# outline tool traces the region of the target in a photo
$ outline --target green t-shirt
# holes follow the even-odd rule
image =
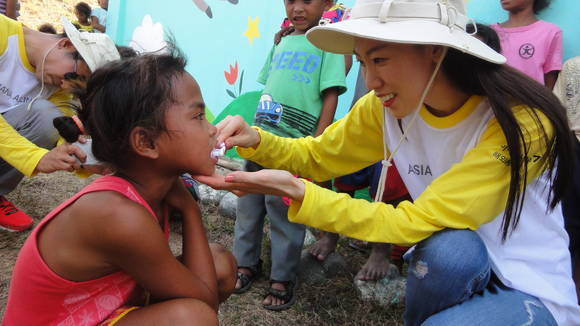
[[[322,92],[330,87],[339,87],[339,95],[346,91],[344,56],[325,52],[315,47],[307,40],[305,35],[291,35],[283,38],[278,46],[273,47],[258,77],[258,82],[265,85],[255,116],[254,125],[279,136],[296,138],[313,135],[317,127],[319,118],[323,103]]]

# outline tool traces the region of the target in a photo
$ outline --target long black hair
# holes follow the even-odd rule
[[[502,237],[504,241],[517,225],[521,214],[528,177],[527,171],[529,150],[526,140],[527,133],[518,123],[512,108],[516,105],[524,105],[541,132],[541,138],[545,145],[546,151],[542,157],[543,168],[548,171],[551,182],[550,187],[549,206],[552,210],[563,197],[571,179],[574,159],[572,152],[573,144],[567,120],[565,108],[550,90],[524,74],[506,65],[494,64],[450,48],[442,66],[443,71],[456,87],[466,93],[484,96],[488,99],[492,110],[506,138],[510,157],[511,177],[507,202],[502,224]],[[549,138],[539,117],[538,112],[542,113],[550,122],[553,128],[553,136]]]

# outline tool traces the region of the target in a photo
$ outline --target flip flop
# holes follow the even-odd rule
[[[247,267],[243,266],[238,266],[238,270],[240,268],[250,269],[251,273],[250,275],[237,271],[237,277],[241,282],[241,287],[238,289],[234,289],[233,294],[241,294],[246,292],[250,289],[254,282],[261,276],[262,268],[262,260],[260,259],[257,265]]]
[[[264,299],[269,296],[271,296],[281,300],[286,303],[279,305],[262,305],[265,309],[273,311],[281,311],[289,309],[296,301],[295,291],[297,286],[297,281],[284,281],[270,280],[270,284],[275,283],[279,283],[284,284],[285,290],[279,290],[275,289],[270,286],[264,296]]]

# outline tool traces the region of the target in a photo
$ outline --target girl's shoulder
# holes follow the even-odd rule
[[[547,29],[561,32],[561,30],[559,26],[553,23],[543,20],[539,20],[534,24],[536,28]]]

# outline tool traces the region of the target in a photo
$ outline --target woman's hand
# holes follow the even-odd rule
[[[246,193],[254,193],[267,194],[279,196],[285,196],[297,201],[302,201],[304,197],[305,185],[301,180],[295,177],[287,171],[279,170],[264,169],[256,172],[249,172],[237,171],[225,176],[216,175],[210,176],[194,176],[195,179],[215,189],[219,189],[231,191],[238,195],[242,195]]]
[[[219,122],[216,126],[218,133],[217,139],[219,144],[220,143],[224,142],[228,150],[234,146],[249,147],[256,147],[260,142],[260,137],[258,132],[250,127],[243,119],[240,115],[236,116],[228,116],[223,120]]]
[[[81,164],[86,158],[86,156],[81,149],[76,146],[69,144],[62,144],[52,149],[41,158],[36,167],[36,171],[42,173],[51,173],[56,171],[63,170],[71,172],[79,169]]]

